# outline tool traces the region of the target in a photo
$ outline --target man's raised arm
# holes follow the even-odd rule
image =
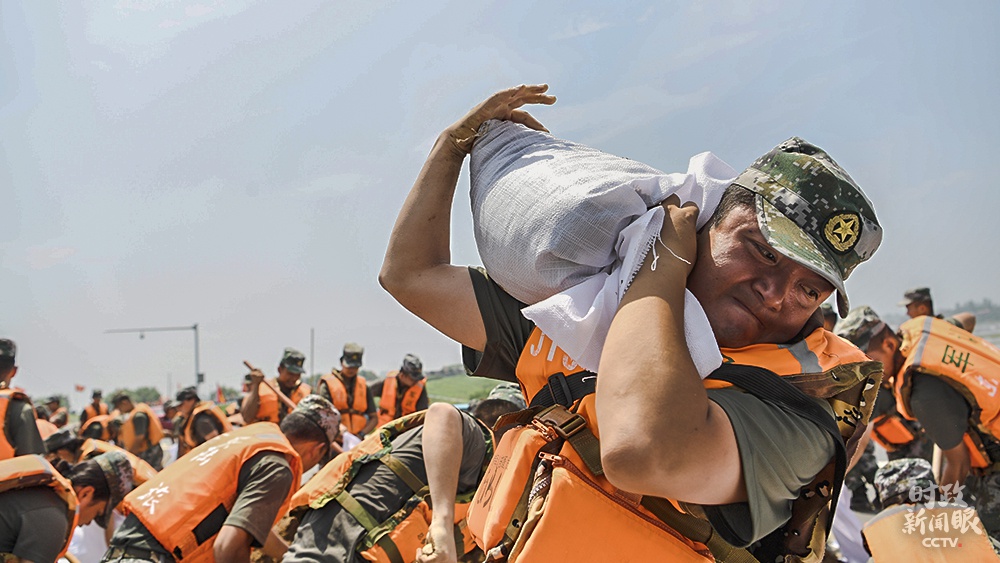
[[[531,103],[552,104],[556,98],[545,94],[547,85],[515,87],[495,94],[472,110],[464,117],[440,134],[398,216],[392,231],[379,279],[380,284],[403,306],[447,336],[471,348],[482,350],[486,344],[486,333],[467,268],[452,265],[450,251],[450,227],[452,202],[464,158],[470,152],[479,126],[489,119],[511,120],[539,130],[544,130],[541,124],[518,107]]]

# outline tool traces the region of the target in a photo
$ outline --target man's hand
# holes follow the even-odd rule
[[[662,258],[666,260],[680,262],[671,264],[670,268],[683,268],[689,275],[693,267],[697,253],[697,228],[698,208],[694,203],[690,202],[681,207],[678,195],[673,195],[664,200],[661,204],[665,211],[664,222],[660,232],[660,239],[653,244],[657,255],[664,251],[668,255]]]
[[[416,563],[457,563],[456,547],[454,535],[454,526],[444,522],[440,522],[435,518],[432,522],[428,531],[427,542],[422,549],[418,549],[416,555]]]
[[[474,108],[461,119],[451,126],[446,131],[451,147],[462,156],[470,153],[479,128],[482,124],[491,119],[507,120],[522,124],[532,129],[549,132],[546,128],[532,116],[525,111],[517,109],[527,104],[554,104],[557,98],[545,94],[549,86],[544,85],[523,85],[498,92]]]
[[[264,381],[265,375],[260,369],[254,368],[247,374],[250,379],[250,385],[252,390],[258,388],[260,384]]]

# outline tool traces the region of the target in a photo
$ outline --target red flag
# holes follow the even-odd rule
[[[78,392],[84,392],[86,388],[84,385],[76,384],[75,385],[75,391]]]
[[[216,402],[220,404],[225,402],[225,397],[220,384],[217,383],[217,391]]]

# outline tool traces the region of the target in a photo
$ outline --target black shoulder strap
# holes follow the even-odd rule
[[[568,408],[578,400],[596,391],[596,374],[589,371],[582,371],[567,375],[559,372],[548,377],[548,383],[537,392],[530,400],[529,407],[548,407],[558,404]]]
[[[826,533],[829,534],[847,467],[846,448],[835,419],[813,399],[772,371],[760,367],[736,364],[724,364],[707,377],[733,384],[761,399],[775,404],[787,411],[812,422],[832,437],[835,447],[834,478],[830,516],[826,524]]]

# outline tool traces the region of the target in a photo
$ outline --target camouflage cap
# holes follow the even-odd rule
[[[488,396],[483,402],[494,400],[500,400],[508,402],[516,406],[518,410],[523,410],[527,408],[526,402],[518,384],[510,382],[505,382],[498,385],[492,389]]]
[[[822,276],[836,288],[839,314],[844,318],[850,307],[844,283],[856,266],[872,256],[881,242],[882,232],[871,204],[863,192],[844,170],[823,150],[797,137],[792,137],[757,160],[733,182],[755,193],[758,220],[762,234],[773,247],[789,258]]]
[[[112,511],[134,487],[133,479],[134,471],[128,459],[124,453],[119,451],[111,451],[92,458],[101,468],[106,478],[110,494],[104,513],[94,519],[102,528],[106,527]]]
[[[937,487],[931,464],[922,458],[904,458],[890,461],[878,470],[874,478],[874,485],[884,508],[903,503],[920,503],[932,501],[934,493]]]
[[[302,414],[319,426],[325,433],[329,442],[333,442],[337,437],[340,431],[340,414],[330,401],[318,395],[308,395],[300,401],[292,412]]]
[[[418,357],[412,354],[405,354],[400,370],[402,372],[417,380],[420,380],[424,378],[422,371],[422,362]]]
[[[297,374],[304,374],[305,370],[303,366],[305,359],[305,357],[303,353],[293,348],[289,347],[284,349],[283,355],[279,365],[286,368],[290,372]]]
[[[186,400],[194,399],[195,401],[200,400],[198,396],[196,387],[190,386],[180,390],[176,394],[175,399],[178,403],[182,403]]]
[[[82,440],[70,427],[64,427],[54,432],[44,440],[44,445],[47,453],[53,453],[60,449],[73,447],[76,442]]]
[[[94,389],[92,392],[92,398],[102,398],[103,394],[101,389]]]
[[[866,305],[851,310],[847,317],[840,322],[836,328],[837,335],[848,340],[863,351],[867,352],[872,337],[879,333],[887,326],[872,308]]]
[[[900,306],[906,306],[912,303],[925,302],[930,302],[931,300],[930,288],[926,287],[920,287],[907,290],[904,294],[904,299],[897,304]]]
[[[60,405],[61,405],[61,400],[59,396],[55,395],[54,395],[45,399],[45,404],[49,404],[54,403]]]
[[[0,359],[7,359],[11,362],[15,360],[17,349],[16,344],[12,340],[3,338],[5,339],[0,339]]]
[[[358,344],[353,342],[350,342],[344,345],[341,361],[346,367],[360,367],[362,364],[362,357],[364,352],[364,348]]]

